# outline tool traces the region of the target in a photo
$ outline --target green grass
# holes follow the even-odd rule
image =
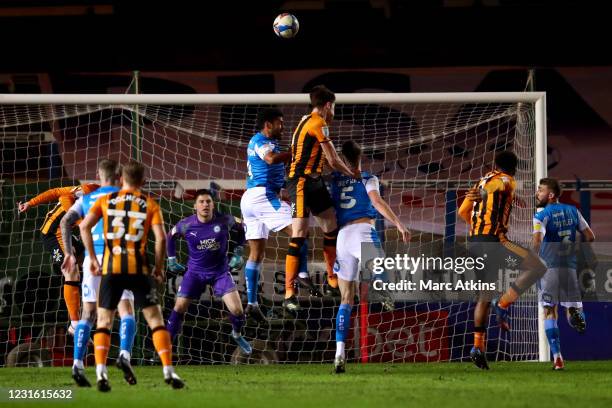
[[[52,403],[51,406],[123,408],[152,406],[181,408],[186,407],[275,407],[292,408],[311,406],[320,408],[333,407],[387,407],[395,406],[472,408],[531,407],[551,408],[612,407],[612,363],[607,361],[597,362],[568,362],[564,372],[552,372],[550,364],[532,363],[493,363],[490,371],[484,372],[466,363],[418,364],[383,364],[349,365],[346,374],[334,376],[330,365],[224,366],[201,366],[179,367],[177,371],[185,380],[187,385],[184,390],[173,390],[161,380],[161,367],[136,367],[139,384],[131,387],[125,384],[119,371],[109,367],[112,392],[103,395],[94,388],[80,389],[73,385],[69,368],[0,368],[0,406],[40,406],[41,402],[7,403],[7,390],[16,388],[41,389],[74,389],[74,400],[66,403]],[[91,381],[95,379],[94,369],[87,369]]]

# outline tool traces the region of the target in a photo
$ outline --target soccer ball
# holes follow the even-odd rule
[[[274,21],[273,28],[276,35],[282,38],[292,38],[298,33],[299,29],[299,23],[297,19],[294,15],[287,13],[283,13],[278,15]]]

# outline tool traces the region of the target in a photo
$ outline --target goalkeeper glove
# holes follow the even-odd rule
[[[233,256],[231,258],[229,262],[229,266],[232,271],[236,270],[240,270],[243,266],[244,264],[244,260],[243,256],[244,250],[243,246],[237,246],[234,250]]]
[[[177,257],[168,257],[168,269],[173,272],[185,272],[185,267],[179,263],[178,262],[176,258]]]

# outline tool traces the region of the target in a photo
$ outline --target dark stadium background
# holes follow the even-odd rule
[[[535,90],[548,92],[549,174],[564,179],[612,179],[607,159],[612,149],[612,85],[612,55],[609,51],[610,15],[600,1],[437,0],[207,1],[139,2],[117,1],[0,1],[0,93],[113,93],[128,86],[133,69],[141,72],[143,93],[251,93],[306,92],[314,81],[324,82],[337,93],[373,89],[399,92],[424,91],[524,91],[529,69],[535,73]],[[594,230],[598,237],[612,239],[612,191],[592,194]],[[302,28],[293,40],[281,40],[272,33],[272,19],[282,10],[296,14]],[[612,348],[601,343],[575,358],[612,358]],[[611,313],[601,304],[591,313],[592,321],[604,325]],[[566,200],[579,204],[579,193],[568,193]],[[576,340],[569,335],[563,341],[569,351]],[[609,335],[609,327],[600,331]],[[599,344],[602,337],[591,340]]]

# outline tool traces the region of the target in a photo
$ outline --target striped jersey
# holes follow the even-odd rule
[[[103,231],[106,244],[102,265],[102,274],[143,274],[147,275],[151,273],[146,254],[146,248],[149,231],[152,225],[163,225],[163,216],[160,207],[152,198],[137,190],[123,190],[100,197],[89,211],[103,220]]]
[[[470,230],[469,234],[471,237],[478,236],[494,236],[505,242],[508,229],[510,215],[516,187],[516,182],[513,177],[505,173],[498,171],[492,171],[483,176],[477,186],[481,193],[482,200],[479,202],[474,202],[471,214]]]
[[[292,157],[288,178],[292,179],[298,177],[302,177],[306,175],[310,175],[317,177],[321,174],[325,160],[321,146],[321,143],[329,142],[329,129],[324,119],[317,113],[313,113],[302,118],[293,135],[291,147]]]

